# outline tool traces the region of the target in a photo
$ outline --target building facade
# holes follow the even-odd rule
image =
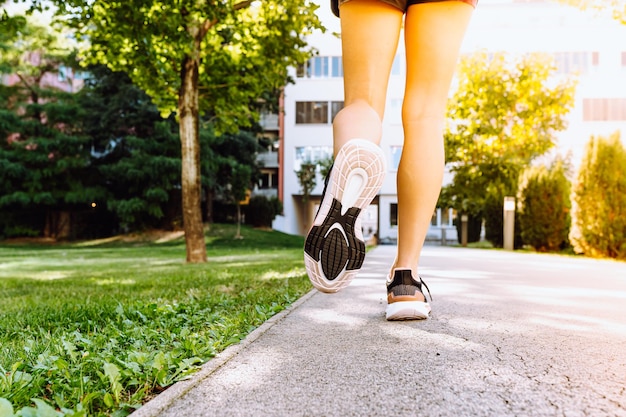
[[[562,155],[570,154],[575,167],[580,162],[587,142],[592,135],[608,135],[619,130],[626,141],[626,26],[608,17],[546,0],[480,0],[462,47],[462,55],[480,51],[520,54],[539,52],[552,54],[558,67],[558,76],[578,77],[575,105],[568,117],[568,128],[559,134],[556,152]],[[340,22],[330,11],[326,0],[320,0],[319,16],[328,30],[311,36],[310,43],[319,53],[304,66],[291,71],[295,84],[288,85],[284,92],[284,113],[282,117],[280,160],[281,180],[279,186],[285,212],[274,221],[274,228],[290,234],[306,234],[320,200],[324,184],[320,173],[310,197],[305,202],[296,174],[302,163],[321,161],[332,156],[332,118],[343,106],[343,90],[340,40],[338,36]],[[396,172],[403,143],[401,110],[405,71],[402,41],[390,77],[381,146],[387,158],[388,173],[379,194],[364,216],[363,225],[365,237],[376,235],[380,241],[394,241],[397,237],[397,213]],[[446,208],[436,208],[427,240],[456,240],[455,212]],[[443,182],[451,181],[447,175]]]

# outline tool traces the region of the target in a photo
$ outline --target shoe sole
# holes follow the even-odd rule
[[[387,307],[386,314],[386,318],[388,321],[401,320],[417,320],[428,319],[431,308],[429,304],[425,302],[413,301],[402,301],[389,304]]]
[[[320,292],[333,293],[345,288],[356,275],[362,265],[365,255],[365,246],[361,228],[360,215],[363,209],[367,208],[380,189],[386,173],[385,158],[381,149],[374,143],[361,139],[352,139],[343,146],[336,157],[331,171],[327,189],[305,243],[304,261],[310,281]]]

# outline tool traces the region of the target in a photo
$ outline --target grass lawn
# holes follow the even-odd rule
[[[0,243],[0,417],[16,415],[31,416],[122,416],[128,414],[169,385],[190,375],[217,353],[245,337],[248,333],[311,289],[302,261],[303,238],[272,231],[263,231],[242,227],[244,239],[234,240],[235,226],[213,225],[207,236],[208,264],[185,264],[185,246],[182,238],[167,242],[87,242],[57,245],[9,245]]]

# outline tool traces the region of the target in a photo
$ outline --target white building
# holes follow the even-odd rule
[[[569,116],[569,129],[560,133],[557,152],[564,155],[571,151],[573,163],[580,163],[586,143],[592,135],[608,135],[621,129],[622,139],[626,141],[626,26],[609,17],[544,0],[480,0],[462,48],[462,53],[471,53],[479,50],[517,54],[544,52],[554,54],[560,73],[579,77],[575,105]],[[284,204],[284,215],[275,219],[274,228],[290,234],[305,234],[309,227],[323,191],[323,178],[318,174],[317,185],[307,203],[303,203],[301,187],[295,174],[302,162],[319,160],[332,155],[332,118],[343,105],[343,91],[340,41],[338,37],[339,21],[330,11],[328,0],[316,0],[320,3],[319,16],[327,29],[326,33],[312,35],[309,42],[320,52],[304,68],[294,69],[291,75],[297,82],[285,88],[282,127],[279,194]],[[388,173],[379,195],[364,215],[364,235],[376,234],[383,241],[397,238],[396,216],[397,204],[395,176],[403,141],[400,113],[404,84],[403,46],[401,42],[390,79],[381,146],[388,159]],[[436,209],[428,239],[441,239],[443,227],[447,239],[457,239],[453,223],[454,213],[448,209]]]

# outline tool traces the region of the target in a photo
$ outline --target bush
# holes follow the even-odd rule
[[[488,193],[485,199],[484,206],[485,234],[486,240],[493,244],[494,247],[501,248],[504,246],[504,216],[503,212],[504,202],[504,197],[513,194],[501,191],[494,186]],[[514,248],[521,248],[523,245],[520,229],[516,219],[514,230]],[[515,219],[519,218],[516,210]]]
[[[573,207],[573,225],[570,238],[576,252],[592,256],[626,259],[626,150],[620,139],[620,133],[616,133],[607,138],[599,137],[592,137],[588,143],[583,158],[574,190]]]
[[[12,211],[6,210],[0,211],[0,238],[31,237],[36,237],[41,236],[44,225],[43,214],[36,210],[22,210],[19,213],[16,209]]]
[[[485,228],[485,239],[492,243],[494,247],[503,247],[503,196],[490,194],[485,199],[484,206]]]
[[[558,251],[567,245],[571,221],[570,213],[571,209],[570,193],[571,187],[566,175],[566,170],[563,163],[557,162],[551,167],[541,166],[529,168],[522,176],[518,199],[519,205],[518,222],[523,242],[531,246],[538,251]]]
[[[482,226],[482,217],[468,214],[467,239],[467,243],[472,243],[480,241],[481,232]],[[459,213],[455,222],[455,226],[457,231],[457,239],[459,244],[463,243],[462,242],[462,224],[461,217],[464,213]]]
[[[275,197],[269,199],[263,196],[256,196],[251,198],[249,203],[245,210],[246,212],[246,223],[255,227],[265,227],[270,228],[272,227],[272,223],[277,214],[282,213],[282,203]]]

